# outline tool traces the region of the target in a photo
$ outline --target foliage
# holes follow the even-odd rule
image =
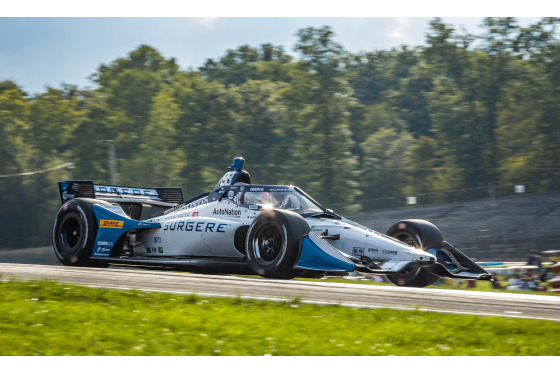
[[[122,291],[83,287],[46,281],[1,281],[0,288],[0,355],[51,356],[73,355],[134,356],[168,355],[205,356],[360,356],[457,356],[461,355],[506,356],[557,356],[560,352],[557,342],[558,322],[538,320],[381,309],[357,309],[338,306],[323,306],[302,304],[298,298],[284,303],[246,300],[239,298],[225,299],[130,290]]]
[[[83,91],[67,84],[30,97],[11,81],[0,82],[0,175],[18,174],[73,162],[74,170],[55,170],[48,173],[0,178],[0,212],[3,247],[24,247],[49,244],[52,220],[59,205],[55,182],[68,178],[108,183],[114,178],[118,184],[142,187],[181,186],[187,198],[210,190],[235,156],[244,156],[255,183],[291,183],[300,186],[324,205],[345,214],[376,207],[374,200],[436,191],[486,188],[490,185],[532,183],[532,191],[550,191],[560,189],[560,108],[560,45],[558,35],[559,18],[544,18],[527,27],[520,27],[514,18],[485,18],[481,36],[457,30],[436,18],[430,22],[424,47],[403,46],[389,50],[349,53],[336,40],[335,32],[328,27],[299,29],[294,47],[297,58],[271,44],[231,48],[219,59],[209,59],[198,70],[182,71],[173,58],[164,57],[153,47],[144,45],[111,63],[101,65],[90,77],[97,87]],[[113,142],[116,151],[117,171],[111,176],[108,147]]]

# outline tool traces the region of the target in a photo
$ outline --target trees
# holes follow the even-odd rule
[[[29,100],[21,89],[13,81],[0,82],[0,135],[2,140],[0,144],[0,174],[5,175],[17,174],[28,170],[31,148],[27,141],[30,127],[28,120],[29,116]],[[23,231],[21,226],[25,219],[25,213],[17,206],[27,207],[22,196],[25,192],[25,180],[19,176],[10,178],[0,178],[0,215],[2,219],[2,231],[4,240],[3,247],[14,247]]]
[[[385,51],[368,51],[350,55],[335,39],[334,31],[328,27],[299,29],[295,46],[297,58],[286,53],[282,47],[265,44],[258,47],[243,45],[229,50],[219,59],[209,60],[196,71],[181,71],[173,58],[164,58],[154,47],[142,46],[111,63],[101,65],[91,77],[98,87],[82,91],[67,85],[30,97],[13,82],[0,82],[0,176],[47,168],[64,162],[74,162],[73,178],[111,183],[107,140],[112,140],[116,150],[118,184],[152,187],[167,185],[183,187],[187,197],[209,191],[234,156],[244,156],[255,183],[296,183],[325,205],[343,213],[379,208],[380,199],[458,189],[481,188],[500,183],[529,183],[535,191],[548,191],[560,188],[560,125],[559,121],[560,51],[556,18],[545,18],[523,29],[512,18],[489,18],[484,21],[484,33],[479,36],[462,33],[436,18],[430,22],[425,47],[406,46]],[[55,182],[70,177],[64,169],[48,174],[0,179],[0,214],[5,225],[1,230],[9,247],[47,244],[53,212],[59,206]],[[33,235],[22,235],[25,220],[38,229]]]
[[[11,82],[3,82],[0,86],[0,118],[2,138],[0,169],[3,175],[11,175],[44,169],[69,162],[71,158],[69,149],[72,138],[72,132],[81,119],[81,111],[77,109],[78,99],[69,94],[68,90],[59,90],[48,88],[46,92],[32,99],[27,98],[19,88]],[[22,242],[31,246],[44,245],[44,233],[49,231],[51,226],[45,216],[54,214],[58,208],[56,196],[56,180],[65,177],[65,170],[58,170],[48,173],[39,173],[31,175],[18,175],[0,179],[0,214],[2,218],[6,246],[19,246]],[[39,212],[37,215],[29,212]],[[29,227],[34,227],[30,232]]]
[[[179,186],[183,184],[184,180],[181,173],[187,162],[185,149],[181,147],[173,140],[177,138],[177,122],[182,113],[173,96],[173,90],[169,88],[160,91],[154,98],[149,122],[140,135],[138,150],[127,164],[127,176],[129,180],[133,180],[139,186],[157,187],[172,186]]]
[[[206,79],[222,83],[225,87],[240,85],[250,80],[289,81],[288,69],[293,57],[286,55],[282,47],[266,43],[257,48],[251,47],[248,45],[243,45],[235,49],[230,49],[226,51],[226,55],[222,57],[217,61],[211,59],[207,59],[204,65],[198,69]]]
[[[291,160],[294,155],[293,140],[289,135],[293,130],[287,119],[288,108],[281,95],[282,90],[288,85],[267,81],[249,81],[230,90],[232,102],[233,121],[231,125],[233,130],[232,139],[232,154],[241,155],[246,158],[251,166],[251,177],[255,183],[288,184],[296,176],[291,173]]]
[[[364,200],[362,204],[365,210],[373,209],[386,208],[388,206],[376,205],[376,198],[392,197],[401,194],[406,185],[406,169],[408,161],[407,154],[409,149],[414,142],[413,136],[405,130],[398,130],[392,127],[383,127],[369,136],[365,141],[360,144],[363,152],[362,162],[360,166],[360,185],[364,193]]]
[[[350,55],[348,60],[348,81],[354,92],[355,97],[364,105],[371,105],[383,100],[383,92],[392,87],[392,82],[388,73],[390,64],[393,58],[393,53],[386,51],[377,51],[373,52],[367,52]]]
[[[47,88],[47,92],[38,95],[30,101],[29,130],[26,141],[31,145],[28,151],[29,161],[28,167],[32,170],[39,170],[73,161],[71,148],[75,140],[73,136],[74,132],[84,117],[84,113],[80,106],[80,99],[71,86],[61,89]],[[45,196],[57,196],[57,181],[66,177],[66,173],[63,169],[48,173],[42,173],[24,180],[28,184],[25,199],[25,204],[31,210],[36,210],[51,215],[55,214],[59,207],[57,199],[46,199]],[[28,225],[37,229],[27,238],[35,245],[40,245],[43,240],[42,233],[51,229],[51,223],[43,217],[31,214],[26,220]]]
[[[108,141],[113,141],[117,150],[117,160],[118,180],[133,184],[139,184],[147,179],[130,164],[142,154],[147,157],[145,143],[153,145],[146,134],[156,135],[149,126],[153,123],[154,103],[161,91],[172,86],[179,75],[178,67],[173,58],[166,59],[150,46],[142,45],[124,58],[120,58],[108,65],[100,65],[97,72],[92,75],[92,80],[99,84],[99,88],[93,92],[88,99],[86,119],[82,122],[76,134],[84,143],[75,148],[75,154],[81,162],[76,171],[76,175],[91,175],[104,179],[106,183],[110,182],[109,168]],[[89,157],[91,151],[96,157]]]
[[[559,19],[547,18],[521,30],[517,37],[512,43],[516,58],[512,63],[516,79],[510,79],[507,85],[503,85],[503,99],[497,119],[498,127],[496,133],[497,143],[500,144],[498,158],[503,161],[499,164],[500,179],[507,182],[522,181],[531,183],[537,191],[548,191],[560,187],[560,171],[557,167],[560,153],[556,145],[560,137],[559,109],[557,104],[560,97],[557,87],[560,83],[558,64],[560,60],[560,50],[558,41],[554,38]]]
[[[353,202],[360,193],[356,181],[356,168],[359,160],[352,152],[354,145],[349,123],[351,106],[356,105],[351,88],[345,81],[345,63],[346,53],[339,44],[333,41],[334,34],[328,26],[317,29],[311,27],[298,31],[298,41],[294,47],[301,55],[301,65],[306,69],[306,73],[302,78],[306,86],[301,88],[301,93],[291,97],[301,97],[300,104],[292,102],[297,110],[306,114],[299,117],[308,121],[300,135],[299,142],[307,145],[299,147],[303,159],[313,160],[315,167],[307,169],[306,188],[326,204],[338,204],[349,211],[357,209]],[[294,85],[296,90],[300,85]]]

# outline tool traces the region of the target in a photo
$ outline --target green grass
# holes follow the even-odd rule
[[[442,278],[442,280],[431,286],[426,288],[460,290],[471,291],[499,292],[519,294],[556,296],[560,296],[560,293],[550,292],[540,292],[529,290],[506,290],[505,288],[499,289],[493,289],[490,281],[476,281],[475,287],[469,287],[466,280],[451,279],[447,278]],[[351,279],[337,278],[310,279],[296,278],[296,280],[312,281],[317,282],[347,283],[356,284],[396,287],[398,287],[391,283],[374,282],[371,280]],[[507,285],[507,281],[501,279],[502,285]],[[540,284],[549,287],[548,281]],[[249,277],[260,278],[259,276],[247,276]]]
[[[540,320],[444,314],[432,312],[400,311],[385,309],[358,309],[335,306],[321,306],[302,304],[296,299],[291,302],[279,303],[233,299],[134,291],[124,291],[85,287],[45,281],[22,281],[9,280],[0,282],[0,355],[287,355],[499,355],[559,355],[560,323]]]

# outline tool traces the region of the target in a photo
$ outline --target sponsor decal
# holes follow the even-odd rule
[[[248,209],[253,210],[258,210],[260,206],[256,204],[249,204]]]
[[[254,192],[264,192],[265,189],[263,188],[255,188],[253,187],[249,189],[249,191]]]
[[[110,253],[111,249],[112,248],[106,247],[97,247],[96,252],[98,254]]]
[[[226,185],[230,185],[233,177],[235,176],[236,172],[227,172],[223,177],[220,182],[220,186]]]
[[[322,229],[320,228],[314,227],[316,226],[311,226],[310,230],[313,232],[322,232]]]
[[[184,222],[179,222],[165,223],[163,229],[165,231],[181,231],[190,232],[194,231],[199,232],[210,232],[223,233],[227,232],[223,229],[229,224],[223,223],[218,224],[213,222],[202,222],[182,221]]]
[[[395,250],[382,250],[382,254],[395,255],[396,255],[399,253]]]
[[[216,215],[220,215],[235,216],[239,217],[241,214],[241,210],[235,209],[229,209],[225,208],[225,209],[220,208],[216,209],[216,207],[213,211],[213,214]]]
[[[198,217],[199,216],[199,212],[193,212],[192,216],[194,217]]]
[[[97,244],[99,246],[112,246],[110,247],[114,246],[114,242],[102,241],[98,241]]]
[[[171,213],[186,206],[186,204],[185,203],[181,203],[165,211],[164,210],[164,215],[167,214]]]
[[[114,205],[98,205],[108,210],[120,215],[125,215],[125,213],[121,207],[122,206]]]
[[[182,203],[171,208],[165,211],[164,210],[164,215],[168,214],[183,208],[188,209],[202,205],[208,203],[208,199],[206,197],[192,202],[188,204]]]
[[[161,237],[154,237],[154,243],[162,243]]]
[[[206,198],[202,198],[186,205],[185,206],[186,210],[187,209],[199,206],[208,203],[208,199]]]
[[[163,253],[164,252],[162,247],[158,247],[158,253]]]
[[[290,192],[295,190],[292,188],[287,188],[283,187],[285,188],[269,188],[268,191],[271,192]]]
[[[150,247],[146,247],[146,251],[147,253],[151,253],[151,248]]]
[[[352,252],[353,255],[362,255],[363,257],[364,253],[364,249],[366,248],[360,247],[353,247]]]
[[[368,253],[378,253],[379,251],[378,249],[374,248],[369,248],[367,249]]]
[[[404,223],[399,223],[398,228],[399,229],[406,229],[407,225]]]
[[[141,189],[133,188],[119,187],[105,186],[95,185],[94,188],[95,192],[106,193],[110,193],[123,194],[132,195],[153,196],[159,196],[156,190],[148,189]]]
[[[187,213],[178,212],[180,213],[174,214],[172,219],[176,219],[180,218],[189,217],[191,216],[191,213],[187,212]],[[163,217],[159,217],[151,219],[145,221],[148,222],[161,222],[168,219],[167,217],[161,218]]]
[[[234,191],[230,190],[229,192],[228,190],[228,199],[232,199],[234,195]]]
[[[242,205],[240,200],[241,196],[242,195],[238,194],[237,195],[236,194],[232,200],[236,205]]]
[[[99,225],[100,228],[113,228],[122,229],[123,227],[124,221],[112,220],[102,220],[104,219],[100,220]]]
[[[67,191],[63,191],[62,195],[62,199],[65,201],[71,199],[72,199],[77,195],[74,193],[68,193]]]

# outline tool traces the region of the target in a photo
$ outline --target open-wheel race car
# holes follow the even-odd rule
[[[386,233],[382,234],[343,217],[324,207],[298,187],[289,185],[252,185],[249,173],[243,170],[244,158],[235,158],[229,170],[210,192],[184,201],[181,188],[138,188],[95,184],[91,181],[59,181],[60,196],[63,204],[56,217],[53,229],[53,245],[55,254],[62,264],[73,266],[104,266],[120,264],[150,266],[180,267],[195,264],[222,264],[234,274],[239,265],[249,268],[252,273],[268,278],[290,279],[296,277],[317,277],[329,272],[361,272],[383,274],[392,282],[399,286],[424,287],[432,284],[441,277],[488,280],[492,276],[456,248],[445,241],[436,226],[424,220],[401,220],[390,227]]]

